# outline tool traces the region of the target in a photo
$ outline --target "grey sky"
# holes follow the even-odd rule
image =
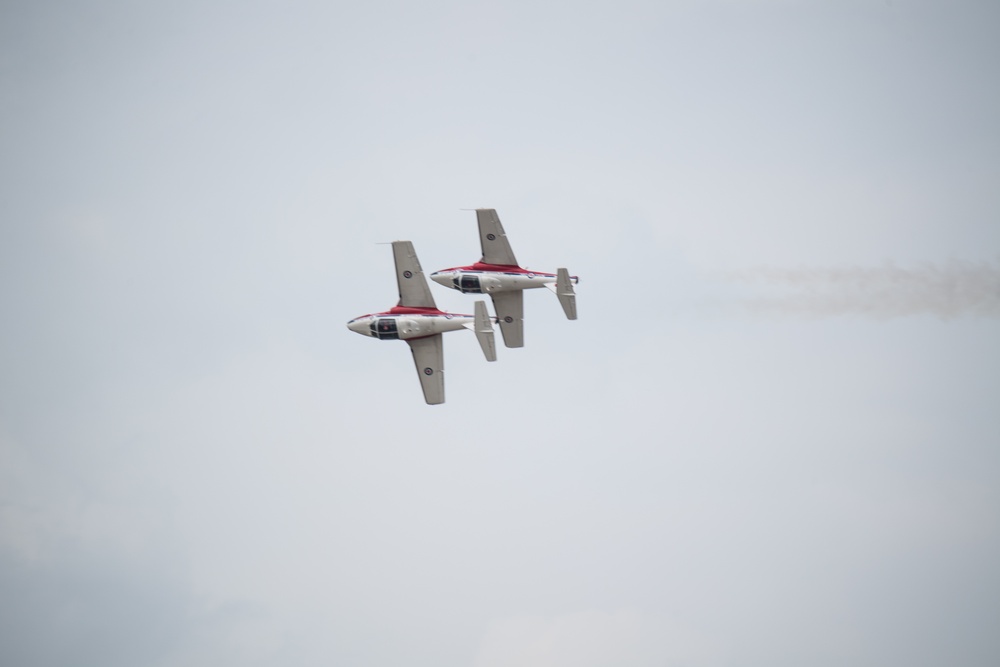
[[[1000,325],[992,283],[1000,257],[1000,9],[990,2],[772,2],[472,3],[5,2],[0,17],[0,663],[15,665],[446,665],[554,667],[604,665],[995,665],[1000,658]],[[547,290],[526,295],[526,346],[486,365],[472,334],[446,336],[447,404],[424,406],[406,345],[363,340],[343,327],[349,317],[390,307],[397,297],[386,240],[411,239],[427,272],[478,259],[473,206],[496,207],[524,266],[578,273],[580,321],[568,322]],[[884,310],[816,306],[806,319],[784,289],[850,268],[884,286],[884,268],[986,267],[985,308]],[[473,300],[432,285],[440,308],[471,313]],[[726,275],[782,276],[778,284],[734,284]],[[730,305],[772,298],[769,317]],[[883,298],[852,282],[856,303]]]
[[[917,266],[901,267],[888,262],[880,266],[859,267],[855,266],[778,269],[760,267],[730,272],[726,276],[730,281],[746,287],[767,286],[763,296],[744,295],[740,302],[753,312],[784,315],[795,314],[814,317],[857,314],[879,318],[932,314],[945,319],[965,316],[1000,317],[1000,264],[993,262],[971,263],[952,260],[943,264],[923,263]],[[774,287],[785,288],[775,294]]]

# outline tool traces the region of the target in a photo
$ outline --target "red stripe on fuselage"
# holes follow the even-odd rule
[[[408,314],[419,315],[442,316],[447,314],[436,308],[415,307],[395,306],[385,313],[379,313],[383,314],[399,315]]]
[[[469,314],[447,313],[435,308],[430,308],[408,307],[396,306],[388,311],[366,314],[358,316],[349,321],[349,323],[368,317],[385,317],[403,315],[421,315],[435,317],[444,317],[448,318],[461,317],[467,317],[471,318],[475,316]]]
[[[528,270],[515,265],[498,265],[480,262],[476,262],[475,264],[467,266],[453,267],[441,270],[435,273],[454,271],[475,271],[505,273],[509,273],[530,274],[535,276],[550,277],[556,277],[556,274]]]

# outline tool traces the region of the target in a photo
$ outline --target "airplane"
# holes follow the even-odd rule
[[[530,271],[519,266],[495,209],[476,209],[482,252],[482,257],[476,264],[445,269],[432,273],[430,278],[440,284],[466,293],[491,295],[505,345],[510,348],[523,347],[523,289],[547,287],[556,294],[568,319],[577,320],[576,298],[573,284],[580,282],[578,276],[570,276],[566,268],[557,269],[557,274]]]
[[[475,315],[450,314],[437,309],[411,241],[396,241],[392,244],[399,295],[399,303],[388,311],[364,315],[351,319],[346,325],[351,331],[381,340],[404,340],[410,347],[426,403],[432,405],[445,403],[444,389],[443,333],[467,328],[473,330],[488,362],[497,360],[492,320],[488,315],[484,300],[475,302]]]

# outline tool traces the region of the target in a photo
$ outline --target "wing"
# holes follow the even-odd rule
[[[427,404],[440,404],[445,402],[444,387],[443,346],[442,333],[428,337],[406,340],[411,350],[424,395]]]
[[[476,211],[483,256],[481,261],[491,264],[508,265],[517,266],[517,261],[513,253],[495,209],[477,209]]]
[[[510,348],[523,347],[523,290],[506,292],[498,292],[491,295],[500,326],[505,345]]]
[[[396,241],[392,243],[396,275],[400,297],[398,306],[436,308],[436,305],[412,244],[410,241]]]

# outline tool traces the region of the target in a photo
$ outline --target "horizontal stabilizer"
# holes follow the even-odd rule
[[[576,297],[572,281],[566,268],[559,268],[557,271],[557,278],[555,292],[566,315],[569,320],[577,320]]]
[[[488,314],[485,302],[481,300],[475,302],[475,327],[474,331],[485,356],[488,361],[496,361],[497,357],[496,352],[493,324]]]

